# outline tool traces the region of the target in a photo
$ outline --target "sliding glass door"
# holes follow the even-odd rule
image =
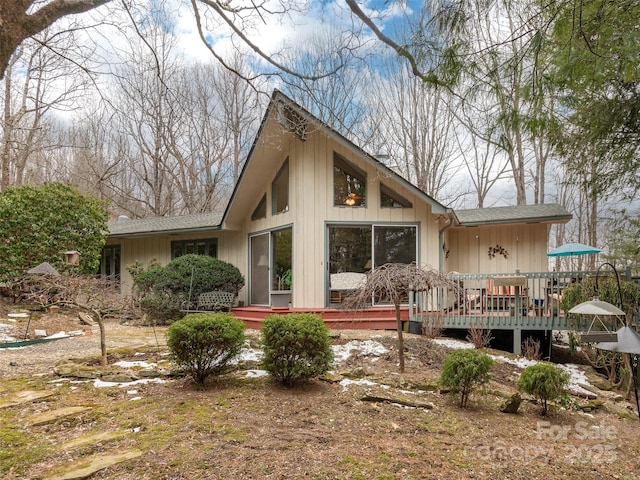
[[[396,225],[352,224],[350,225],[328,225],[328,277],[327,296],[329,305],[339,303],[342,297],[341,292],[348,290],[349,285],[344,281],[358,282],[365,273],[387,263],[401,263],[406,264],[417,262],[418,242],[416,225]]]
[[[262,234],[250,236],[250,305],[269,305],[269,291],[270,279],[269,268],[270,264],[269,257],[269,233]]]
[[[290,299],[290,292],[292,288],[292,228],[288,227],[250,236],[250,305],[271,305],[276,296],[284,297],[286,292],[286,304]]]

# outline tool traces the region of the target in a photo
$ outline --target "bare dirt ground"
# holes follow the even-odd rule
[[[373,340],[390,350],[380,355],[364,355],[364,347],[336,366],[333,376],[288,390],[246,369],[259,367],[250,362],[237,371],[207,384],[201,391],[183,377],[162,377],[162,383],[115,384],[98,389],[94,380],[63,379],[55,373],[57,362],[72,358],[85,365],[95,365],[99,350],[98,328],[79,325],[77,315],[59,312],[30,319],[49,332],[85,329],[85,335],[15,350],[0,349],[0,402],[23,390],[52,392],[48,398],[0,409],[0,477],[7,479],[74,478],[63,476],[73,463],[109,453],[142,451],[140,456],[96,472],[91,479],[435,479],[468,478],[517,479],[636,479],[640,474],[640,421],[620,402],[620,411],[631,413],[626,418],[602,408],[586,413],[575,407],[587,401],[574,396],[567,408],[558,407],[546,418],[540,416],[540,405],[530,400],[524,401],[517,415],[501,413],[498,408],[514,391],[519,368],[499,361],[494,367],[490,387],[473,395],[467,409],[458,408],[454,399],[436,389],[445,348],[418,336],[406,335],[406,373],[398,374],[395,332],[332,331],[335,344],[345,344],[351,340]],[[110,365],[117,360],[167,362],[165,329],[107,323],[107,335]],[[88,411],[41,425],[29,426],[32,416],[70,406],[89,406]],[[90,440],[76,447],[68,442],[107,432],[120,432],[113,439]],[[253,345],[257,345],[258,332],[247,331]]]

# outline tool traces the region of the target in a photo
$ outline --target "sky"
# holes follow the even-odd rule
[[[299,52],[305,50],[310,43],[308,39],[318,32],[350,32],[357,28],[362,28],[362,22],[353,15],[344,1],[311,0],[307,2],[290,2],[299,7],[277,15],[256,15],[254,10],[244,21],[246,36],[266,54],[275,56],[290,49]],[[141,34],[153,24],[174,32],[182,61],[217,62],[198,34],[195,18],[190,2],[186,0],[137,0],[129,14],[135,19]],[[125,14],[119,1],[82,16],[82,23],[100,25],[85,32],[98,46],[96,56],[101,60],[112,60],[114,64],[121,61],[122,53],[132,49],[127,37],[115,25],[123,25],[129,36],[138,34],[133,30],[133,22]],[[372,0],[359,5],[371,17],[385,34],[395,37],[404,22],[423,8],[424,1],[398,1]],[[223,56],[232,52],[234,43],[238,44],[237,35],[231,36],[228,27],[202,9],[200,12],[207,40],[216,52]],[[493,190],[485,206],[509,205],[514,203],[515,195],[512,183],[504,180]],[[374,38],[372,33],[364,27],[363,48],[376,48],[381,55],[396,56],[392,49]],[[269,71],[275,70],[264,61],[252,63],[252,68]],[[267,0],[266,5],[275,10],[288,0]],[[252,6],[252,0],[231,1],[232,5]],[[154,13],[161,4],[167,10],[164,17]],[[103,78],[103,88],[108,88],[109,76]],[[272,84],[272,88],[278,88],[277,79]],[[104,23],[105,15],[109,23]]]

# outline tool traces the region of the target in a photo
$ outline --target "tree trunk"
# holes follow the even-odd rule
[[[404,373],[405,366],[404,363],[404,341],[403,336],[402,323],[400,313],[400,305],[396,303],[395,308],[397,326],[398,342],[399,365],[399,369],[400,373]]]
[[[108,364],[107,352],[106,339],[106,333],[105,328],[104,321],[102,317],[99,313],[94,311],[96,315],[98,326],[99,324],[100,334],[101,356],[101,366],[107,366]]]

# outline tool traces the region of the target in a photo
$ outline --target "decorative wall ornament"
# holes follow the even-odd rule
[[[443,249],[445,256],[446,259],[450,258],[449,257],[450,252],[448,248],[447,247],[446,243],[443,243],[442,249]]]
[[[498,243],[495,247],[491,246],[489,247],[488,252],[488,257],[491,259],[495,258],[496,254],[501,255],[506,259],[508,258],[509,254],[509,252],[504,248],[500,245]]]

